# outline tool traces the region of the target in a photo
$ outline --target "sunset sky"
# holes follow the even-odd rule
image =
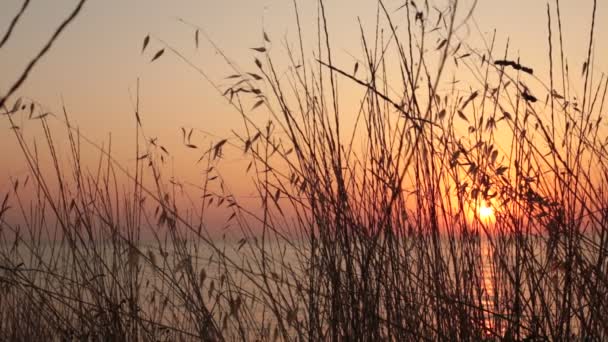
[[[159,137],[171,151],[193,163],[199,155],[182,149],[180,127],[201,129],[214,135],[195,134],[194,141],[203,146],[242,128],[239,116],[216,91],[198,74],[169,52],[152,64],[150,58],[163,46],[154,38],[160,38],[180,51],[221,86],[229,85],[223,78],[232,72],[202,37],[198,51],[194,45],[194,29],[177,21],[179,17],[202,27],[227,55],[244,69],[253,69],[253,51],[249,49],[263,44],[262,32],[266,31],[271,39],[271,52],[283,61],[285,39],[295,46],[296,29],[292,1],[280,0],[253,1],[249,0],[177,0],[89,0],[81,14],[37,67],[18,95],[9,101],[9,105],[19,96],[30,98],[44,105],[48,111],[60,113],[62,98],[72,120],[86,136],[100,143],[106,141],[111,131],[118,159],[128,164],[133,157],[134,122],[133,102],[137,77],[141,79],[141,111],[147,135]],[[475,23],[487,39],[496,28],[498,50],[503,51],[506,38],[510,38],[512,56],[519,54],[522,62],[533,67],[541,79],[546,80],[548,72],[546,1],[512,0],[481,0],[477,5],[472,20],[457,32],[461,38],[467,37],[473,46],[481,44]],[[4,92],[22,71],[29,60],[40,48],[54,29],[76,4],[74,0],[33,0],[12,38],[0,52],[0,92]],[[335,63],[349,70],[355,62],[352,56],[362,56],[357,17],[371,30],[375,23],[376,2],[372,0],[326,0],[330,34],[336,58]],[[562,16],[565,34],[564,38],[573,74],[579,75],[588,42],[592,1],[562,0]],[[25,168],[7,120],[2,117],[0,140],[0,192],[4,193],[9,176],[20,177],[25,174]],[[600,1],[597,14],[596,39],[596,56],[608,56],[608,6]],[[316,35],[316,0],[297,1],[301,11],[304,34],[310,38]],[[21,5],[20,0],[3,0],[0,6],[0,32],[4,30]],[[599,59],[594,62],[597,75],[608,70],[608,61]],[[403,0],[385,0],[387,7],[394,11],[403,4]],[[141,54],[142,40],[149,33],[153,38],[145,53]],[[463,16],[474,1],[460,1],[460,11]],[[34,132],[37,122],[19,121],[23,127]],[[445,1],[436,1],[438,7],[445,7]],[[403,19],[405,14],[397,12],[394,17]]]
[[[0,340],[85,340],[284,341],[301,340],[608,341],[608,29],[608,0],[0,0]]]

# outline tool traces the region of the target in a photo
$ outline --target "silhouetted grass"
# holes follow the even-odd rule
[[[548,5],[548,64],[536,68],[550,68],[550,85],[535,77],[534,69],[493,39],[480,50],[457,38],[456,13],[469,13],[455,0],[440,12],[412,2],[398,9],[406,12],[403,29],[393,22],[394,11],[378,1],[378,22],[373,31],[360,30],[364,55],[352,66],[334,65],[323,1],[319,2],[317,50],[305,52],[297,2],[294,6],[299,38],[297,51],[287,48],[290,70],[283,76],[273,62],[270,37],[263,33],[264,46],[253,48],[254,63],[245,70],[233,63],[202,29],[192,24],[197,48],[202,37],[227,60],[235,85],[221,90],[205,72],[164,41],[150,60],[175,56],[212,84],[243,118],[243,133],[213,142],[199,160],[206,175],[200,184],[184,185],[164,173],[169,152],[159,141],[145,136],[138,98],[135,110],[136,134],[135,168],[130,172],[113,159],[111,146],[97,147],[70,124],[67,114],[46,116],[24,102],[6,112],[29,168],[29,185],[14,183],[0,210],[0,219],[11,210],[21,214],[20,225],[0,220],[0,336],[13,340],[66,339],[141,340],[603,340],[608,338],[607,268],[608,216],[606,138],[602,123],[608,79],[593,77],[594,7],[586,62],[582,70],[582,98],[575,98],[563,49],[559,2]],[[262,209],[252,209],[230,193],[217,169],[228,147],[241,149],[251,160],[245,171],[254,179]],[[12,116],[29,109],[29,117],[41,121],[45,146],[28,144]],[[219,207],[227,214],[227,222],[240,233],[235,241],[211,236],[218,227],[208,227],[209,212]],[[60,162],[48,120],[58,120],[66,125],[71,160]],[[359,107],[353,131],[344,131],[342,101],[356,101]],[[92,171],[81,163],[81,144],[92,145],[100,151],[99,163]],[[459,89],[456,80],[444,81],[449,68],[464,69],[471,88]],[[361,98],[340,100],[344,82],[366,91]],[[262,127],[251,117],[253,111],[270,113],[272,120]],[[195,151],[205,150],[191,142],[192,131],[183,129],[184,146]],[[189,188],[195,194],[188,209],[179,199]],[[494,218],[478,217],[481,205],[493,208]],[[22,198],[24,186],[39,199],[28,204]],[[51,168],[42,169],[41,154],[51,160]],[[151,40],[146,36],[142,53]]]

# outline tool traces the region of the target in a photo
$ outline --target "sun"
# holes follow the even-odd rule
[[[478,212],[479,218],[483,221],[493,221],[495,217],[495,213],[493,208],[485,203],[481,203],[478,208]]]

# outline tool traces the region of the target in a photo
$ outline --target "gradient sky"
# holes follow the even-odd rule
[[[98,142],[106,141],[111,131],[119,159],[128,164],[133,157],[134,122],[132,101],[137,78],[141,78],[141,110],[147,135],[159,137],[171,151],[182,150],[180,127],[193,127],[224,137],[241,128],[239,116],[208,83],[172,54],[167,54],[153,64],[149,63],[151,57],[161,46],[153,40],[145,54],[140,54],[143,37],[149,33],[169,43],[202,68],[219,84],[228,84],[221,79],[232,73],[206,42],[202,41],[199,49],[195,50],[193,29],[175,20],[180,17],[203,27],[231,58],[246,69],[253,69],[253,53],[249,48],[262,44],[262,30],[267,31],[273,43],[273,50],[280,54],[284,51],[282,40],[293,38],[296,31],[292,1],[284,0],[89,0],[81,14],[34,71],[18,95],[37,100],[53,112],[59,113],[63,97],[71,119],[84,134]],[[498,47],[504,47],[505,38],[510,38],[512,51],[517,51],[523,62],[533,67],[541,78],[548,73],[546,0],[480,0],[468,29],[471,41],[480,43],[474,22],[486,37],[496,28],[498,36]],[[0,52],[0,93],[6,90],[59,23],[76,4],[76,0],[32,0],[31,6],[8,43]],[[350,55],[361,56],[357,15],[365,25],[373,28],[376,4],[374,0],[326,0],[330,29],[337,61],[349,69],[355,63]],[[562,0],[564,39],[574,74],[579,74],[588,42],[592,4],[591,0]],[[8,176],[23,176],[25,168],[7,120],[2,118],[0,140],[0,194],[5,192]],[[596,72],[608,72],[608,4],[601,0],[597,15]],[[297,0],[302,12],[303,30],[313,37],[315,31],[316,0]],[[21,4],[21,0],[2,0],[0,6],[0,33],[4,31]],[[405,0],[385,0],[387,8],[397,9]],[[210,143],[212,138],[195,135],[196,142],[204,147]],[[24,127],[35,132],[36,122],[20,122]],[[470,7],[472,0],[461,1],[461,8]],[[199,157],[191,153],[184,158],[194,161]],[[458,35],[467,36],[467,30],[463,28]],[[446,2],[442,1],[436,1],[441,8]]]

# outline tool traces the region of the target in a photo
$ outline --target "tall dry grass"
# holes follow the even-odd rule
[[[395,10],[378,1],[378,26],[360,36],[364,53],[354,67],[334,65],[323,0],[318,2],[317,48],[305,52],[302,41],[309,28],[302,26],[296,1],[294,5],[299,47],[285,51],[291,63],[287,76],[277,71],[267,34],[262,47],[255,48],[254,64],[242,70],[201,29],[192,24],[198,46],[200,37],[207,39],[233,70],[235,86],[222,90],[206,73],[169,44],[153,53],[153,61],[170,52],[217,88],[243,118],[243,133],[216,141],[201,157],[207,177],[189,188],[201,196],[186,210],[178,200],[184,186],[164,172],[169,153],[158,140],[148,138],[137,100],[134,116],[136,145],[134,171],[130,172],[113,158],[111,146],[96,146],[70,124],[68,114],[45,115],[25,101],[4,110],[29,167],[28,181],[15,181],[0,210],[0,336],[9,340],[52,339],[165,340],[605,340],[608,336],[606,319],[607,261],[606,131],[602,122],[608,79],[593,70],[595,1],[587,57],[582,73],[582,98],[574,96],[563,46],[559,0],[547,6],[548,56],[549,80],[537,79],[532,68],[492,38],[482,50],[471,46],[456,34],[462,15],[470,12],[455,0],[440,12],[411,2],[398,10],[406,13],[402,29],[394,23]],[[230,145],[240,148],[251,159],[247,170],[256,183],[262,210],[252,210],[225,188],[210,186],[223,180],[215,169]],[[345,133],[340,92],[344,83],[364,89],[353,129]],[[239,235],[238,242],[216,239],[207,223],[210,209],[223,207]],[[42,125],[44,145],[29,145],[12,117],[24,112]],[[57,120],[66,126],[70,160],[62,164],[49,120]],[[81,161],[81,146],[87,144],[99,148],[99,162],[91,172]],[[474,81],[469,89],[459,89],[456,80],[445,81],[450,68],[463,69]],[[252,110],[268,112],[272,120],[261,127],[251,117]],[[17,225],[1,218],[10,210],[22,215]],[[492,206],[495,218],[480,217],[477,207]],[[28,203],[22,199],[25,191],[36,193],[38,200]],[[190,143],[190,132],[183,130],[185,148],[199,149]],[[41,168],[41,155],[51,160],[51,168]]]

